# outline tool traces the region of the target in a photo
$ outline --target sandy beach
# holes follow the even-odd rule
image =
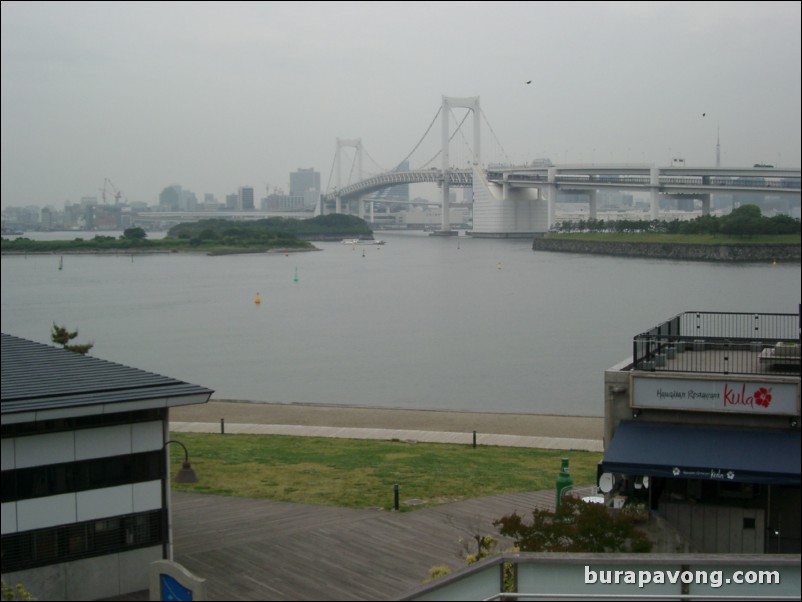
[[[170,410],[170,420],[177,422],[198,422],[219,423],[222,418],[227,423],[373,428],[455,432],[472,432],[493,434],[587,439],[602,439],[604,418],[600,417],[586,417],[451,411],[372,408],[307,404],[284,404],[214,399],[205,404],[176,407]]]

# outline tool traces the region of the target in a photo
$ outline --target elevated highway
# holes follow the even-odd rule
[[[596,192],[605,189],[648,192],[651,196],[651,219],[658,219],[659,196],[699,198],[702,202],[704,214],[710,211],[710,194],[721,193],[745,193],[800,196],[800,169],[696,167],[679,166],[663,167],[621,164],[617,165],[570,165],[539,167],[482,168],[474,164],[473,170],[447,170],[445,178],[441,169],[411,170],[381,174],[351,184],[322,196],[323,203],[335,203],[335,213],[357,205],[355,213],[364,216],[363,199],[375,191],[400,184],[434,183],[442,187],[445,180],[447,187],[472,187],[474,195],[474,235],[529,236],[547,231],[554,223],[554,205],[558,193],[579,193],[589,196],[590,217],[596,217]]]
[[[363,147],[361,139],[337,140],[336,167],[336,187],[321,198],[324,212],[333,203],[335,212],[354,212],[364,218],[366,197],[378,190],[402,184],[435,183],[441,188],[442,233],[450,232],[450,187],[471,187],[473,192],[473,235],[528,236],[546,231],[554,224],[554,207],[559,192],[587,194],[591,210],[591,217],[595,217],[597,190],[610,189],[649,192],[652,219],[657,219],[660,195],[701,198],[704,212],[709,212],[711,193],[800,194],[800,169],[776,169],[772,167],[737,168],[672,166],[664,167],[625,164],[607,165],[585,165],[513,166],[505,168],[483,168],[482,163],[480,115],[480,97],[443,97],[439,114],[441,123],[440,168],[388,172],[366,178],[361,176]],[[453,169],[449,154],[452,136],[449,118],[452,108],[463,108],[469,111],[457,127],[458,132],[469,113],[473,115],[472,169],[468,170]],[[344,146],[356,148],[357,181],[341,186],[341,151]],[[433,120],[421,142],[432,128]],[[399,164],[406,164],[408,156]]]

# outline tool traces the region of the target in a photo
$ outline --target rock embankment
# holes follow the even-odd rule
[[[603,241],[554,239],[539,237],[534,239],[533,250],[572,253],[595,254],[636,257],[659,258],[680,260],[730,262],[799,262],[802,258],[799,245],[781,244],[699,244]]]

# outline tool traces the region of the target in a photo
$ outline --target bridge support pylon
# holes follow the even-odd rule
[[[660,194],[659,187],[660,183],[659,178],[659,168],[653,165],[650,169],[650,202],[651,218],[653,221],[659,219],[659,200]]]
[[[484,171],[479,165],[474,165],[472,181],[473,185],[473,228],[470,235],[479,238],[531,238],[547,231],[549,226],[551,200],[543,199],[536,188],[519,188],[496,183],[488,180]]]
[[[356,179],[360,181],[363,177],[362,162],[363,151],[361,138],[355,139],[346,139],[336,138],[336,145],[335,161],[336,183],[338,192],[342,188],[341,171],[341,157],[343,148],[356,148],[356,153],[355,159],[356,163]],[[335,202],[335,213],[339,214],[343,212],[342,201],[341,197],[337,196]]]
[[[710,214],[711,204],[711,200],[712,194],[709,193],[701,195],[702,209],[702,216],[706,216]]]
[[[441,226],[442,232],[449,232],[451,228],[450,220],[449,157],[449,150],[450,132],[449,121],[450,109],[454,107],[465,108],[471,110],[473,114],[474,164],[481,165],[481,140],[480,117],[480,97],[466,97],[462,98],[442,96],[442,108],[441,112],[442,128],[442,148],[441,152],[442,158],[442,205]]]

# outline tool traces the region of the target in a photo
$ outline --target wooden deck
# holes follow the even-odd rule
[[[177,492],[172,493],[175,552],[175,560],[200,577],[207,579],[208,600],[385,600],[396,599],[428,578],[431,566],[446,565],[454,569],[465,567],[464,556],[477,550],[474,535],[497,534],[492,521],[514,511],[526,516],[536,507],[554,508],[554,491],[544,491],[473,499],[409,512],[391,512],[375,509],[359,510]]]

